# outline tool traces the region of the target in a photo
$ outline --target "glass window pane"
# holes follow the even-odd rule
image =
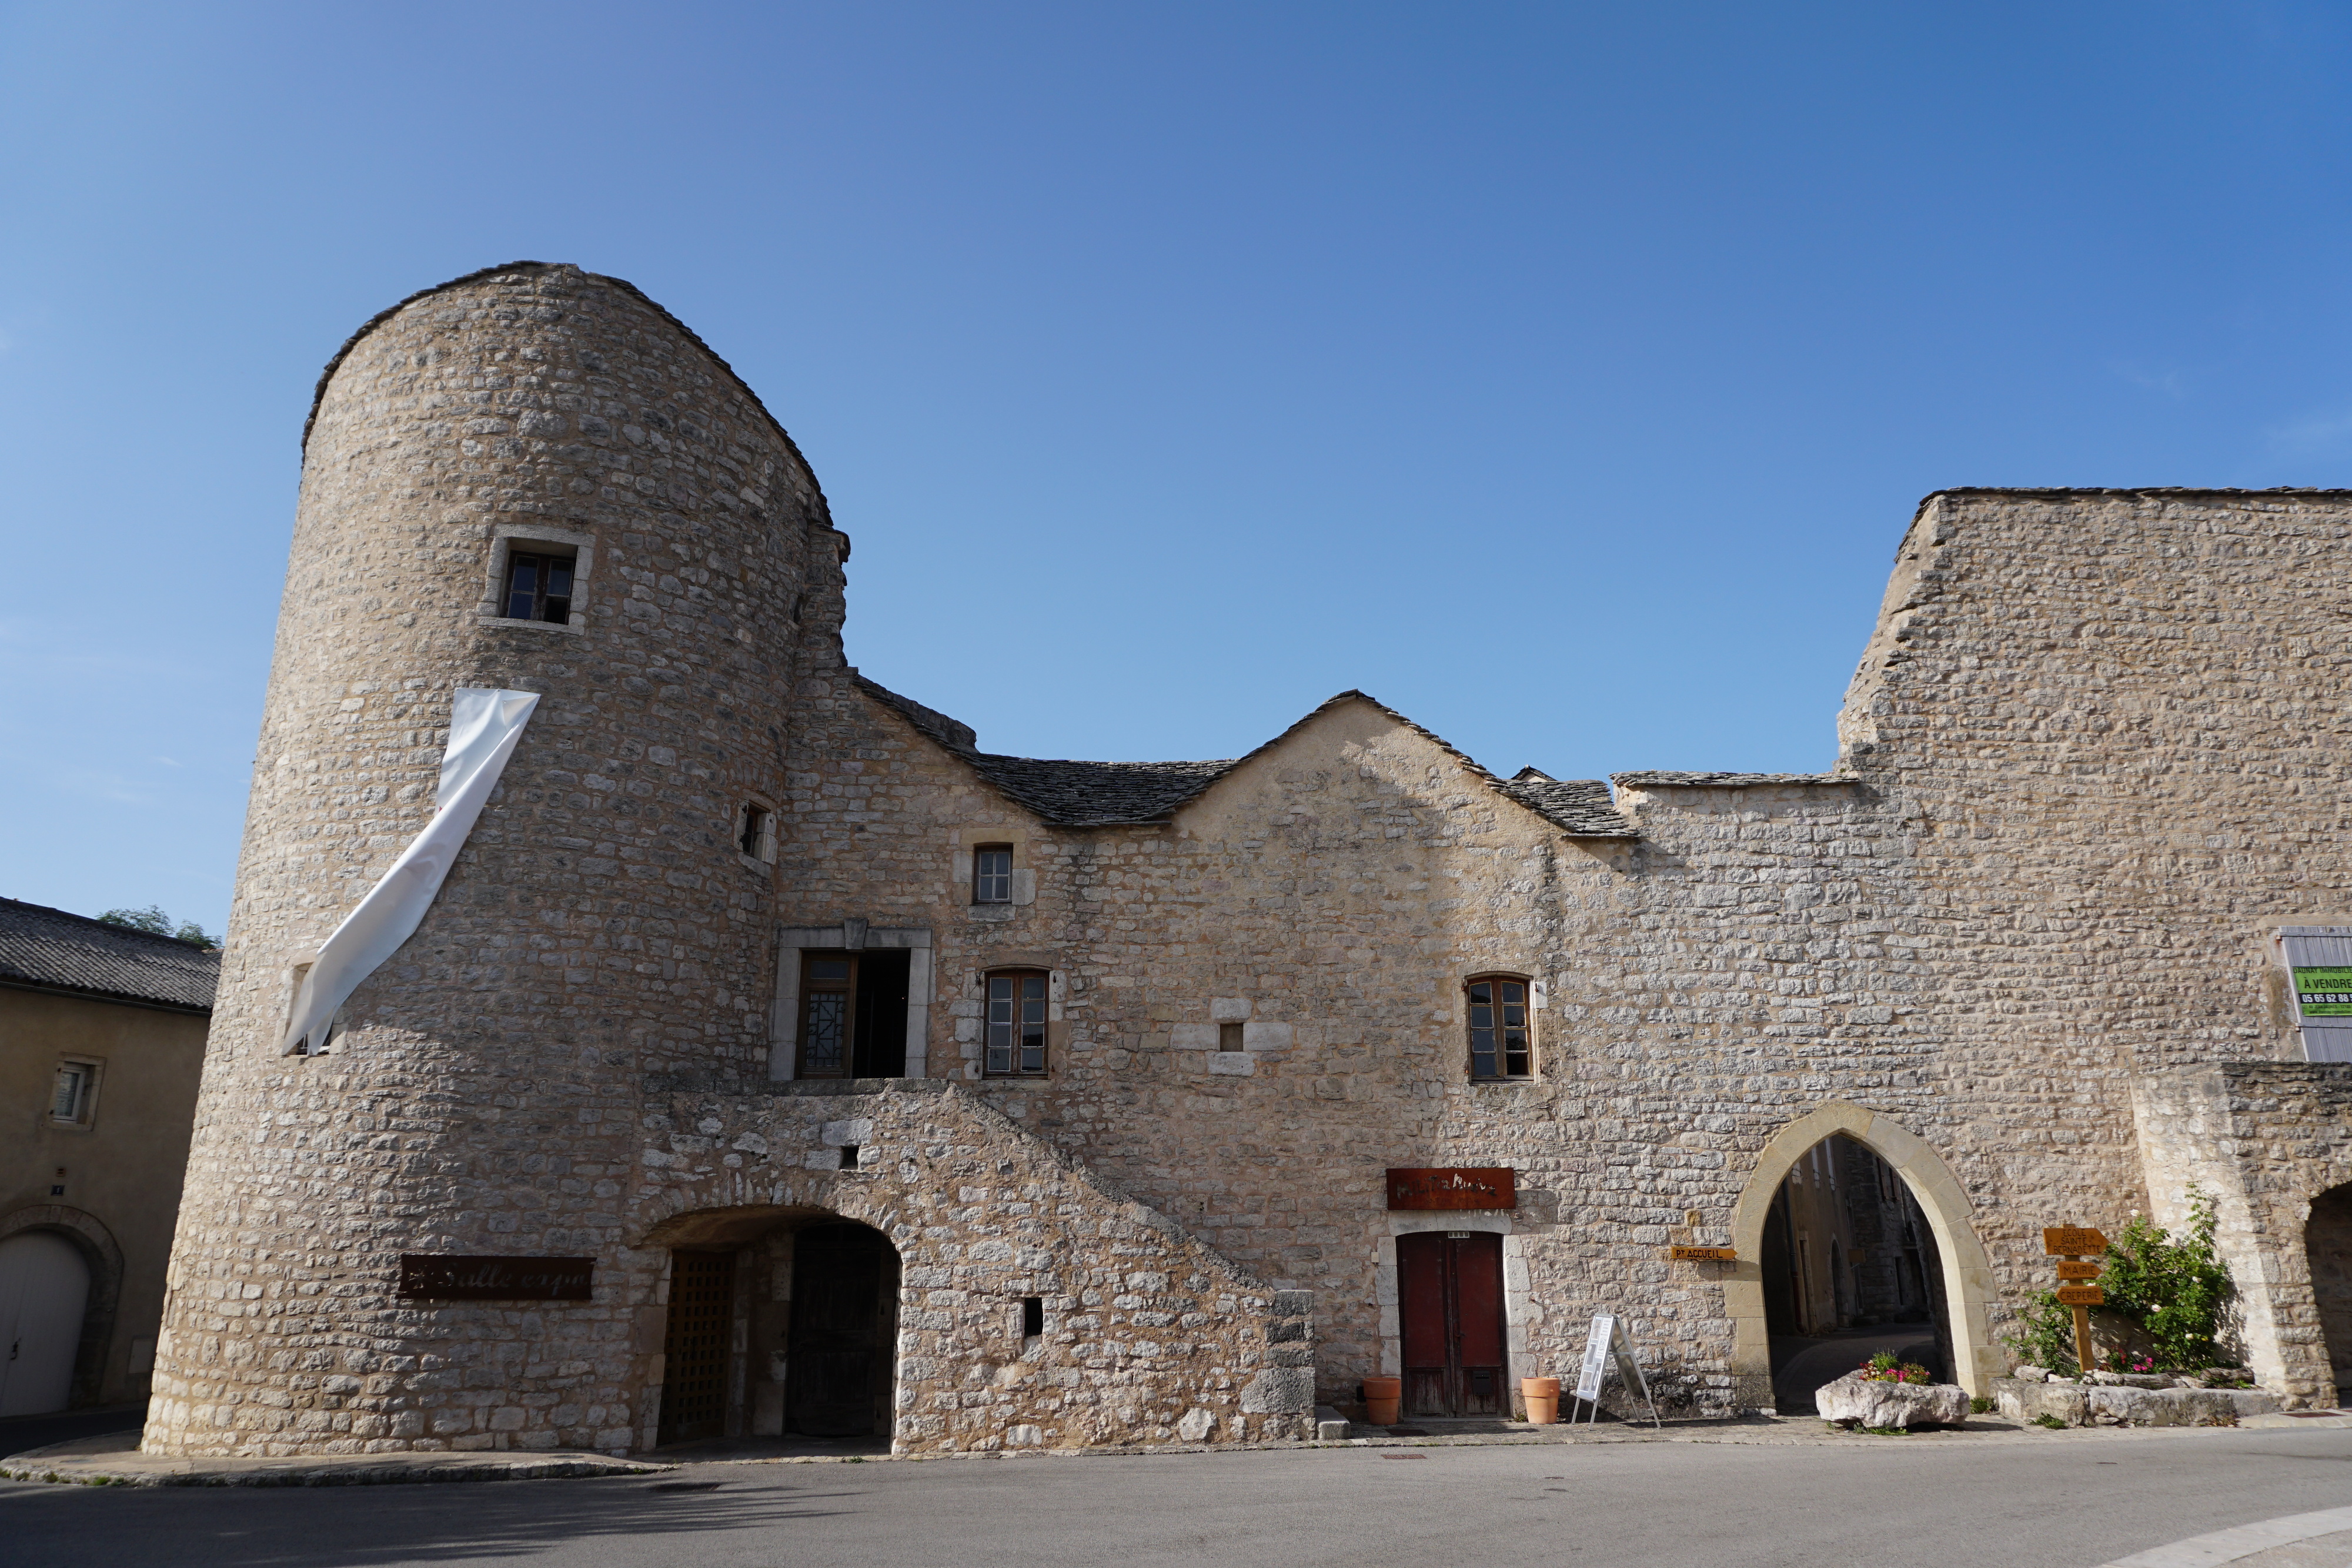
[[[806,969],[810,978],[817,980],[847,980],[850,971],[850,961],[846,959],[811,959]]]
[[[570,559],[551,559],[546,562],[546,591],[551,595],[569,595],[572,588],[572,563]]]
[[[814,1076],[839,1075],[844,1069],[846,1018],[849,998],[841,992],[814,992],[806,998],[803,1040],[803,1071]]]
[[[1474,1051],[1473,1062],[1474,1076],[1483,1078],[1497,1077],[1495,1054],[1490,1044],[1488,1049],[1484,1051]]]
[[[1501,988],[1502,1000],[1507,1006],[1517,1006],[1524,1003],[1524,987],[1519,982],[1502,982]]]

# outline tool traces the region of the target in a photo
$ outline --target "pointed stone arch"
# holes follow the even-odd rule
[[[1724,1281],[1727,1311],[1734,1324],[1732,1372],[1741,1408],[1772,1406],[1770,1349],[1761,1265],[1763,1234],[1774,1192],[1801,1156],[1824,1138],[1841,1134],[1863,1145],[1895,1169],[1917,1201],[1937,1241],[1950,1314],[1954,1378],[1973,1396],[1988,1396],[1996,1366],[1989,1309],[1993,1289],[1990,1260],[1974,1229],[1965,1192],[1929,1144],[1886,1115],[1852,1103],[1829,1102],[1780,1129],[1762,1147],[1732,1215],[1732,1242],[1738,1260]]]

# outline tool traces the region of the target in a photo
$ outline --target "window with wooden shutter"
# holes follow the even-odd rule
[[[2279,933],[2282,960],[2290,973],[2294,1008],[2306,1061],[2352,1061],[2352,926],[2284,926]]]
[[[1467,984],[1467,1008],[1472,1079],[1476,1080],[1528,1079],[1532,1072],[1528,982],[1520,977],[1494,975],[1473,977]]]

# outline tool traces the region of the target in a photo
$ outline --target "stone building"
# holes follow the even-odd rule
[[[136,1401],[146,1396],[163,1304],[165,1276],[219,957],[187,942],[0,897],[0,1103],[9,1118],[0,1149],[0,1417]]]
[[[2330,1346],[2352,1346],[2337,1243],[2352,1173],[2347,1067],[2310,1061],[2282,937],[2345,924],[2341,574],[2352,494],[1953,489],[1919,507],[1822,773],[1495,774],[1366,695],[1344,692],[1239,759],[1111,764],[1003,757],[959,722],[859,676],[840,652],[850,545],[793,441],[721,360],[633,287],[564,266],[514,263],[413,296],[355,334],[320,381],[146,1446],[160,1452],[648,1446],[712,1433],[881,1431],[906,1451],[1298,1437],[1371,1373],[1402,1375],[1422,1416],[1502,1414],[1520,1376],[1571,1369],[1592,1312],[1622,1313],[1672,1407],[1721,1416],[1772,1402],[1764,1236],[1790,1170],[1827,1138],[1891,1169],[1943,1315],[1950,1375],[1978,1392],[2008,1364],[1998,1336],[2018,1301],[2051,1281],[2039,1228],[2179,1216],[2191,1180],[2219,1197],[2253,1365],[2294,1402],[2334,1398]],[[541,693],[519,750],[420,930],[351,998],[323,1053],[284,1053],[300,967],[427,819],[454,688]]]

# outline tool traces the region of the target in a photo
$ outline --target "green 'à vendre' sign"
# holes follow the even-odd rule
[[[2300,1013],[2305,1017],[2352,1016],[2352,967],[2295,967],[2293,971]]]

